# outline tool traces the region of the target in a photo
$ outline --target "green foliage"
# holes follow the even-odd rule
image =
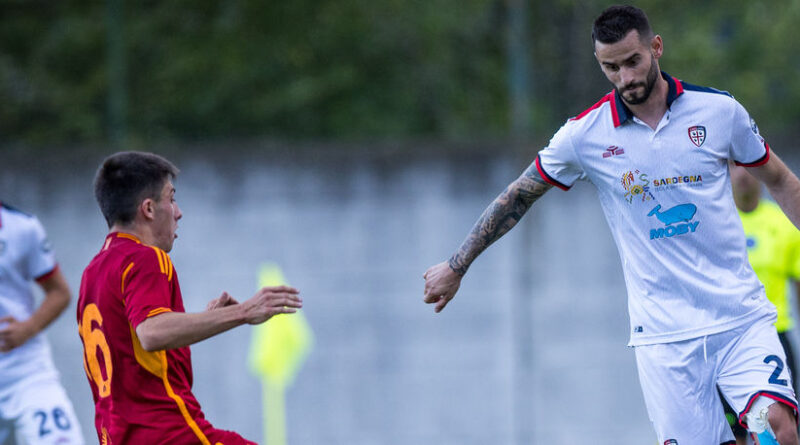
[[[130,15],[128,33],[130,69],[130,126],[152,137],[194,138],[272,135],[307,138],[392,137],[423,134],[460,134],[471,128],[497,132],[502,131],[505,102],[502,92],[502,45],[491,29],[491,3],[443,0],[428,2],[317,1],[301,0],[290,2],[159,2]],[[462,57],[474,51],[481,57]],[[475,101],[465,98],[474,93]]]
[[[793,53],[792,33],[800,20],[800,2],[796,0],[777,0],[768,2],[747,0],[729,0],[722,2],[673,1],[668,3],[652,0],[642,3],[644,9],[661,11],[658,16],[650,15],[653,26],[665,39],[665,56],[662,60],[662,67],[680,78],[692,83],[711,86],[731,92],[758,121],[764,135],[797,133],[797,122],[800,117],[800,85],[796,74],[800,65],[797,59],[789,56]]]
[[[505,137],[509,124],[505,2],[497,0],[382,0],[297,0],[289,2],[184,0],[127,2],[122,13],[124,28],[109,30],[107,4],[99,2],[32,0],[0,0],[0,130],[3,140],[32,144],[105,143],[109,137],[109,33],[120,33],[124,42],[127,141],[193,140],[250,137],[352,139],[427,138],[460,139]],[[800,18],[800,1],[778,0],[769,3],[740,0],[687,1],[643,0],[638,4],[648,12],[655,30],[663,36],[666,49],[661,68],[682,79],[731,91],[751,112],[765,131],[796,132],[794,123],[800,118],[800,84],[796,75],[800,62],[790,52],[791,36]],[[592,20],[608,4],[595,0],[528,1],[532,103],[531,118],[536,134],[548,135],[569,116],[577,114],[611,89],[593,59],[590,32]]]

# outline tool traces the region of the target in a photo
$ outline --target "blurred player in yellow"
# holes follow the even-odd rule
[[[800,233],[788,219],[778,205],[771,201],[761,199],[761,189],[760,182],[747,172],[745,168],[733,165],[731,169],[731,178],[734,199],[741,219],[746,237],[748,256],[750,264],[765,288],[766,296],[777,307],[777,319],[775,326],[781,343],[785,349],[786,361],[792,376],[797,376],[793,350],[787,334],[795,326],[791,313],[790,290],[789,281],[797,282],[800,277]],[[747,444],[747,433],[737,421],[738,415],[726,404],[726,413],[739,445]]]

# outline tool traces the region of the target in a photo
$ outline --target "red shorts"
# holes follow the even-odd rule
[[[155,428],[141,428],[124,431],[109,435],[104,428],[102,428],[98,435],[99,443],[111,445],[128,444],[151,444],[192,445],[208,443],[211,445],[258,445],[257,443],[245,439],[235,432],[211,428],[207,428],[203,433],[203,439],[187,428],[165,434],[165,431]]]
[[[215,429],[207,432],[207,437],[212,445],[259,445],[255,442],[244,439],[244,438],[235,432]]]

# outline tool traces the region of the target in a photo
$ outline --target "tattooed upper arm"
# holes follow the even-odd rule
[[[548,190],[553,187],[550,183],[546,182],[537,169],[535,163],[532,163],[515,182],[516,182],[520,191],[520,194],[525,194],[531,200],[529,206],[545,193]]]

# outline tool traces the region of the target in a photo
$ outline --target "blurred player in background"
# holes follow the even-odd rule
[[[122,152],[108,157],[101,166],[95,179],[95,196],[110,229],[101,249],[85,270],[82,279],[77,314],[80,335],[84,345],[86,370],[96,407],[95,423],[100,444],[178,444],[231,445],[253,443],[233,432],[216,429],[205,419],[198,402],[192,394],[192,369],[189,345],[244,324],[259,324],[280,313],[292,313],[302,306],[297,289],[284,286],[262,288],[252,298],[240,303],[226,293],[211,301],[203,313],[185,313],[177,273],[168,254],[172,248],[181,212],[177,205],[172,181],[179,170],[166,159],[150,153]]]
[[[515,225],[535,201],[553,186],[567,190],[579,179],[593,183],[621,256],[627,288],[631,335],[645,402],[660,444],[711,445],[736,443],[721,406],[717,385],[746,425],[765,444],[798,445],[795,396],[782,347],[773,324],[777,316],[747,260],[744,236],[732,197],[727,160],[750,167],[750,172],[764,183],[795,225],[800,226],[800,181],[768,147],[744,108],[727,93],[683,82],[661,71],[658,62],[665,48],[661,37],[653,33],[644,11],[627,5],[607,8],[595,21],[592,34],[595,57],[614,90],[587,110],[566,122],[527,170],[491,203],[451,259],[432,267],[425,272],[425,301],[441,311],[454,296],[466,271],[476,257]],[[546,252],[537,257],[546,262]]]
[[[795,379],[797,375],[793,348],[788,335],[794,324],[791,312],[790,290],[789,281],[795,282],[794,290],[797,291],[796,281],[800,276],[800,233],[785,216],[778,205],[771,201],[761,199],[761,186],[757,179],[748,173],[745,168],[733,165],[731,169],[731,179],[734,200],[745,231],[749,261],[754,271],[764,286],[767,298],[776,306],[777,312],[776,330],[786,355],[786,365]],[[743,445],[747,442],[747,432],[739,423],[736,415],[729,405],[725,404],[726,412],[738,444]],[[794,380],[795,390],[798,383]]]
[[[42,331],[62,313],[69,303],[71,295],[68,285],[59,268],[44,229],[37,218],[3,204],[0,208],[0,444],[8,444],[15,435],[18,443],[33,444],[84,444],[82,434],[72,406],[60,382],[59,375],[53,363],[49,344]],[[45,291],[42,303],[36,308],[31,286],[33,280]]]

